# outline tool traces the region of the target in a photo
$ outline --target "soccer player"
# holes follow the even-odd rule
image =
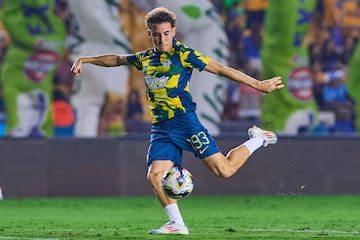
[[[70,70],[76,75],[82,74],[82,64],[86,63],[107,67],[126,65],[131,65],[144,72],[148,100],[153,120],[147,157],[148,170],[147,177],[157,197],[169,218],[169,222],[158,229],[149,231],[150,234],[189,234],[188,228],[184,222],[176,201],[166,196],[161,187],[161,179],[165,172],[174,166],[181,166],[183,150],[192,151],[217,177],[228,178],[235,174],[256,149],[277,143],[277,136],[272,132],[253,126],[248,132],[250,139],[231,150],[224,156],[220,151],[212,137],[199,121],[195,111],[196,105],[192,100],[189,90],[189,83],[193,69],[202,70],[228,78],[240,83],[246,84],[266,94],[284,87],[280,77],[259,81],[233,68],[225,66],[203,55],[199,52],[183,44],[175,38],[176,30],[176,17],[174,13],[163,7],[157,7],[146,14],[145,21],[148,31],[148,37],[153,44],[153,48],[132,54],[125,55],[109,54],[78,57]],[[206,85],[206,79],[203,80]]]

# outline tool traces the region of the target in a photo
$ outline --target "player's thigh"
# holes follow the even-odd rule
[[[216,175],[218,176],[222,175],[223,172],[228,169],[228,164],[229,164],[225,156],[220,152],[218,152],[202,159],[202,160],[204,163],[208,168],[211,171]]]

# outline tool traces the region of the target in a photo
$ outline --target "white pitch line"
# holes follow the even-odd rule
[[[243,229],[239,231],[242,232],[258,232],[289,233],[305,233],[326,234],[330,234],[337,235],[335,234],[342,235],[360,235],[360,231],[349,231],[335,230],[327,229],[323,230],[313,229],[302,229],[304,230],[297,229],[299,230],[293,229],[270,229],[256,228],[254,229]],[[7,239],[11,240],[11,239],[32,240],[60,240],[57,238],[36,238],[26,237],[6,236],[0,236],[0,239]],[[58,231],[64,231],[73,230],[75,229],[55,229]],[[125,229],[119,229],[122,230],[128,230],[128,228],[123,228]],[[95,230],[93,229],[85,229],[88,230]],[[47,229],[50,230],[55,230],[53,229]]]
[[[316,233],[335,234],[347,234],[360,235],[360,231],[348,231],[332,230],[328,229],[324,230],[306,229],[301,230],[289,229],[262,229],[256,228],[258,229],[247,229],[242,231],[251,232],[281,232],[300,233]]]

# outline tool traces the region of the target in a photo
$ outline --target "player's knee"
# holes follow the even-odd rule
[[[152,184],[157,183],[161,181],[162,174],[160,172],[154,171],[150,171],[147,176],[147,180]]]

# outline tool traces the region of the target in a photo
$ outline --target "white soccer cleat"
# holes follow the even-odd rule
[[[278,138],[275,133],[272,132],[267,130],[264,130],[256,126],[252,126],[254,127],[249,128],[248,133],[249,137],[252,138],[256,137],[260,137],[264,140],[263,145],[265,147],[269,145],[270,144],[276,144],[278,140]]]
[[[174,222],[168,222],[160,228],[155,230],[152,230],[148,233],[151,234],[155,235],[160,234],[175,234],[188,235],[189,233],[187,226],[185,226],[178,224]]]

